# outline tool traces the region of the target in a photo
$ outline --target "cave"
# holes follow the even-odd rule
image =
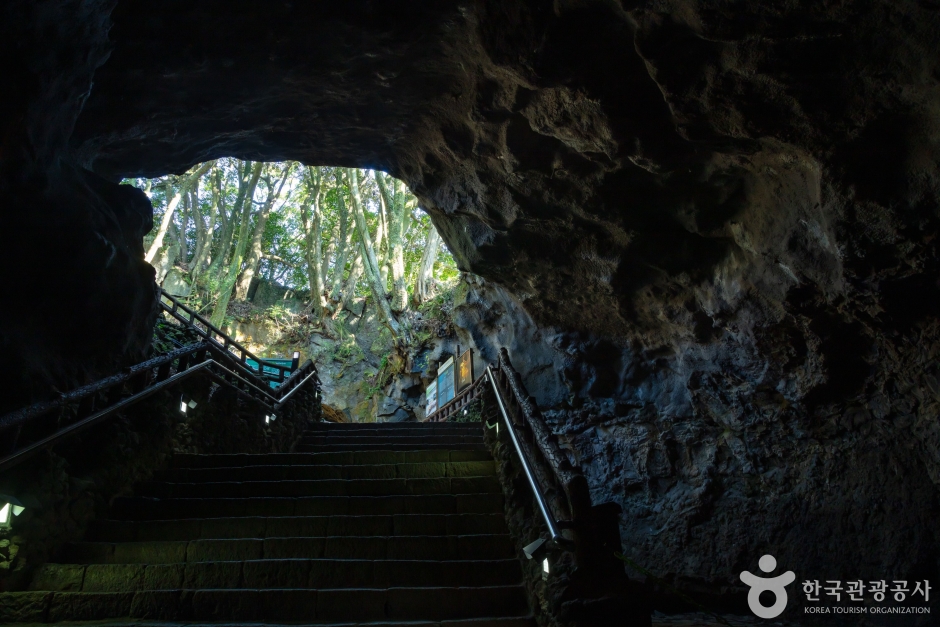
[[[940,204],[940,5],[931,0],[767,4],[708,0],[298,2],[91,0],[12,0],[0,9],[3,90],[0,96],[0,348],[0,415],[109,375],[146,358],[159,307],[153,268],[144,259],[142,239],[154,226],[150,200],[121,180],[184,172],[195,164],[223,157],[377,169],[408,183],[463,270],[483,279],[465,323],[490,362],[504,346],[548,423],[583,469],[595,500],[617,502],[623,554],[671,590],[712,610],[748,614],[740,572],[755,572],[766,553],[798,578],[789,595],[803,602],[803,581],[940,581],[940,364]],[[871,615],[844,624],[933,625],[928,613],[895,624]],[[847,616],[805,616],[802,608],[784,617],[836,625]],[[933,596],[916,604],[937,610]]]

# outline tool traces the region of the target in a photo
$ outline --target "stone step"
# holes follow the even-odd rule
[[[429,445],[450,445],[483,444],[483,432],[472,435],[423,435],[397,434],[391,435],[370,433],[331,433],[327,432],[320,434],[306,434],[300,439],[300,444],[306,445],[329,444],[350,444],[354,445],[371,444],[384,445],[388,444],[405,445],[413,445],[419,448]]]
[[[68,545],[62,552],[63,562],[85,564],[154,564],[272,559],[325,559],[426,560],[487,560],[508,558],[514,555],[513,543],[507,534],[476,534],[470,535],[426,536],[337,536],[185,540],[177,541],[109,542],[79,542]]]
[[[501,487],[495,475],[486,477],[363,479],[356,480],[336,479],[304,480],[182,483],[156,482],[141,482],[134,491],[139,496],[165,499],[174,498],[240,498],[273,497],[340,496],[371,496],[494,493],[501,493]]]
[[[522,571],[503,516],[504,500],[480,424],[374,424],[316,425],[305,433],[295,453],[242,455],[176,455],[169,468],[135,487],[135,496],[114,499],[110,519],[92,522],[83,540],[60,551],[61,564],[47,564],[35,575],[30,592],[0,593],[0,622],[94,621],[114,627],[178,627],[179,623],[300,624],[340,627],[534,627],[522,582]]]
[[[233,621],[216,622],[186,621],[186,627],[242,627],[247,624],[269,627],[439,627],[538,627],[533,617],[507,617],[505,618],[486,618],[458,619],[438,621],[401,621],[393,620],[344,622],[327,622],[293,621],[289,623],[281,623],[266,620],[262,622]],[[104,621],[84,621],[78,624],[82,627],[181,627],[179,622],[151,620],[118,620],[111,619]],[[676,627],[680,624],[670,619],[663,622],[654,619],[653,627]],[[686,627],[697,627],[699,623],[686,622],[681,624]]]
[[[491,461],[468,461],[464,462],[411,462],[350,465],[346,464],[298,465],[261,465],[206,468],[175,468],[156,474],[155,480],[175,482],[226,481],[266,481],[334,479],[425,478],[483,476],[496,475],[495,463]]]
[[[16,592],[0,593],[0,622],[44,622],[101,620],[124,617],[176,621],[297,621],[316,622],[411,621],[526,616],[528,609],[522,585],[510,586],[478,587],[306,589],[238,589],[160,590],[129,592]]]
[[[346,443],[312,444],[299,443],[296,448],[297,452],[315,453],[344,451],[348,452],[369,451],[412,451],[416,449],[431,450],[442,450],[451,452],[464,451],[470,451],[489,452],[482,442],[478,444],[472,443],[457,444],[437,443],[417,444],[383,443],[362,444],[346,442]]]
[[[416,450],[411,447],[404,450],[391,451],[387,450],[361,450],[355,451],[338,449],[334,451],[314,453],[245,454],[208,455],[192,454],[176,454],[171,460],[171,468],[225,468],[274,465],[278,466],[341,465],[394,464],[405,463],[492,461],[490,453],[486,449],[462,450],[439,449],[429,450]]]
[[[443,494],[396,496],[339,496],[295,497],[220,498],[211,499],[191,498],[158,499],[142,497],[121,497],[112,501],[111,518],[125,520],[161,520],[187,518],[266,516],[280,517],[285,516],[376,515],[417,514],[503,513],[503,499],[502,493],[457,494]]]
[[[428,560],[291,559],[152,564],[46,564],[37,574],[31,586],[33,590],[103,592],[135,592],[140,590],[245,588],[250,589],[293,588],[312,588],[447,587],[518,585],[522,577],[521,568],[517,559],[444,561]]]
[[[305,433],[324,432],[359,432],[372,431],[384,433],[400,433],[405,432],[428,433],[475,433],[482,430],[482,422],[474,422],[460,423],[454,422],[432,423],[327,423],[314,423],[306,429]]]
[[[410,514],[371,516],[248,517],[162,520],[138,522],[121,520],[93,520],[85,535],[85,540],[119,542],[213,539],[321,536],[399,536],[493,534],[508,533],[503,513],[489,514],[469,514],[435,515]]]

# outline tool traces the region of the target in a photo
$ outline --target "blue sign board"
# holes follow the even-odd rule
[[[450,357],[438,371],[437,385],[438,391],[438,407],[442,407],[454,398],[455,394],[455,381],[454,360]]]

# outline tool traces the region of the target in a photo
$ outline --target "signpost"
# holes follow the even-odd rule
[[[455,394],[454,360],[451,356],[438,370],[437,384],[438,398],[438,407],[442,407],[447,403],[454,398]]]
[[[438,408],[437,387],[437,381],[435,380],[430,383],[426,391],[426,406],[425,415],[429,416],[435,412]]]
[[[436,379],[430,383],[426,390],[426,404],[425,415],[429,417],[455,398],[457,394],[468,388],[473,382],[473,365],[472,350],[468,349],[455,360],[453,356],[449,358],[438,368]]]

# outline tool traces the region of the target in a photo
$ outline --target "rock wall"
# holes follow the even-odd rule
[[[717,592],[764,551],[811,578],[938,578],[936,513],[940,455],[937,415],[938,269],[940,13],[928,0],[787,3],[699,0],[276,3],[179,3],[18,1],[4,5],[2,49],[15,88],[1,96],[4,134],[0,157],[4,250],[2,294],[28,294],[33,284],[68,298],[22,299],[31,316],[0,318],[4,353],[35,359],[1,379],[49,384],[105,362],[127,359],[144,344],[153,304],[147,271],[133,246],[144,205],[80,168],[105,177],[160,174],[219,156],[384,168],[414,189],[461,266],[489,282],[466,311],[468,332],[484,353],[499,341],[511,345],[515,362],[593,480],[598,498],[615,498],[626,506],[622,537],[628,553],[660,574]],[[106,300],[109,318],[77,349],[58,330],[66,323],[97,321]],[[58,225],[71,225],[43,248]],[[102,296],[81,301],[93,286]]]
[[[0,415],[58,390],[86,383],[121,366],[140,361],[148,347],[157,309],[154,269],[143,261],[142,237],[152,226],[152,206],[140,190],[118,186],[74,164],[66,148],[72,129],[91,88],[94,71],[108,58],[108,13],[113,2],[12,1],[0,8],[0,56],[3,60],[4,93],[0,98],[0,294],[5,296],[0,311]]]
[[[778,330],[740,333],[748,312],[738,312],[728,323],[738,334],[723,330],[704,346],[693,340],[654,355],[631,347],[534,326],[521,306],[501,289],[479,280],[456,311],[460,336],[469,333],[481,354],[489,355],[505,344],[532,394],[546,410],[544,415],[590,481],[594,503],[613,501],[623,506],[621,532],[625,555],[712,609],[748,614],[738,573],[753,568],[756,558],[769,552],[801,579],[876,580],[889,577],[923,580],[938,576],[938,532],[933,520],[938,506],[937,455],[940,396],[935,373],[937,321],[925,321],[889,340],[867,330],[868,347],[834,310],[787,311]],[[658,610],[695,609],[665,589]],[[803,597],[797,597],[785,617],[802,618]],[[852,389],[846,381],[852,358],[859,360]],[[828,616],[819,624],[833,624]]]

